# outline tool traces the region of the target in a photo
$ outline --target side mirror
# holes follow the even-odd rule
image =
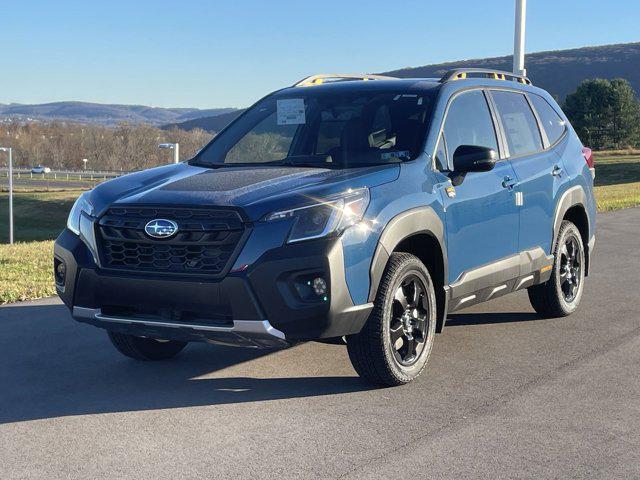
[[[453,156],[454,172],[457,174],[464,174],[470,172],[480,172],[489,171],[493,169],[497,160],[497,154],[495,150],[488,147],[469,145],[460,145],[455,151]]]

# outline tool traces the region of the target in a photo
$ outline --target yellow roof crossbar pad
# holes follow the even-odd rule
[[[397,78],[380,75],[370,74],[317,74],[305,78],[294,84],[294,87],[305,87],[319,85],[331,82],[353,80],[361,80],[365,81],[372,80],[397,80]]]
[[[532,83],[527,77],[513,73],[504,71],[479,68],[459,68],[448,71],[444,74],[440,80],[440,83],[444,83],[457,80],[466,79],[474,77],[479,78],[485,78],[504,81],[509,80],[528,85],[532,85]]]

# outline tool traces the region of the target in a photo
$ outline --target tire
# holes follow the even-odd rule
[[[184,349],[188,342],[158,340],[150,338],[140,337],[135,336],[112,331],[108,331],[109,338],[116,349],[125,356],[139,360],[149,361],[162,360],[173,358]]]
[[[368,382],[380,386],[397,386],[411,382],[422,373],[432,350],[436,324],[436,300],[434,286],[428,270],[417,257],[406,253],[392,253],[382,277],[371,314],[360,333],[346,337],[349,357],[357,373]],[[416,292],[416,284],[422,292]]]
[[[571,222],[566,220],[562,222],[554,248],[554,262],[551,277],[547,282],[528,288],[528,295],[532,306],[539,315],[550,318],[568,316],[578,308],[584,289],[585,267],[585,256],[584,247],[581,235],[577,227]]]

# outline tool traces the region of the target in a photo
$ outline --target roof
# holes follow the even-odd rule
[[[437,91],[443,85],[436,79],[401,79],[360,80],[336,81],[305,87],[293,86],[285,88],[275,93],[278,95],[288,95],[294,92],[303,93],[320,92],[325,93],[336,92],[353,92],[360,91],[373,92],[398,91],[399,89],[406,92]]]
[[[446,86],[449,92],[472,86],[489,87],[508,87],[526,91],[536,91],[541,89],[536,88],[526,76],[504,71],[476,68],[462,68],[447,71],[442,78],[398,78],[380,75],[364,74],[320,74],[307,77],[290,87],[274,92],[275,96],[299,95],[304,91],[314,92],[314,94],[349,92],[396,92],[400,90],[404,93],[436,93],[441,87]]]

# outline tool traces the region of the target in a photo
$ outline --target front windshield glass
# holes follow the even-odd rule
[[[304,166],[321,166],[329,168],[344,168],[391,163],[414,159],[419,155],[427,129],[433,100],[429,93],[383,92],[359,92],[339,93],[331,92],[315,93],[308,91],[282,96],[270,97],[256,104],[202,150],[193,163],[205,166],[234,166],[250,164]]]

